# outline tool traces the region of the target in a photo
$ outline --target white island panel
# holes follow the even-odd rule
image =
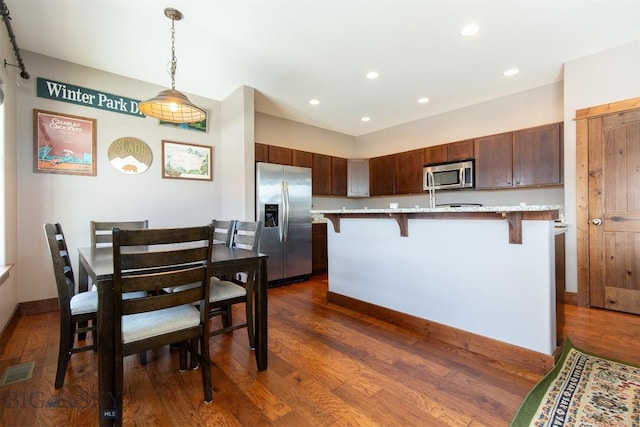
[[[553,221],[522,221],[522,244],[509,244],[508,222],[504,220],[470,220],[408,219],[408,237],[400,236],[398,223],[392,219],[340,218],[340,234],[328,226],[329,291],[339,294],[549,355],[555,350],[555,278]]]

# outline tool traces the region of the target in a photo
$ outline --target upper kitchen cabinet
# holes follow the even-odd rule
[[[292,165],[292,149],[276,146],[269,145],[269,163],[279,164],[286,165]]]
[[[331,162],[331,194],[335,196],[347,196],[347,159],[343,158],[336,157],[332,157]]]
[[[297,150],[292,150],[292,166],[295,166],[311,168],[313,167],[313,153],[309,152]]]
[[[312,175],[312,191],[313,195],[331,195],[331,182],[332,184],[331,169],[332,163],[331,156],[321,154],[313,153],[312,158],[313,162]]]
[[[475,154],[476,188],[490,188],[523,187],[550,185],[559,185],[563,183],[562,164],[562,123],[556,123],[547,125],[496,135],[475,139]]]
[[[395,187],[394,185],[395,194],[407,194],[423,192],[423,181],[422,183],[423,167],[425,162],[424,157],[424,148],[400,153],[394,155],[394,172]]]
[[[369,159],[369,180],[370,196],[390,195],[394,194],[394,179],[395,159],[395,155],[387,155]]]
[[[369,159],[349,159],[347,166],[347,197],[369,197]]]
[[[427,147],[424,150],[424,163],[428,164],[449,162],[474,158],[474,140],[465,140],[456,142]]]
[[[442,144],[436,146],[426,147],[424,150],[424,164],[443,163],[448,161],[448,144]]]
[[[465,160],[474,158],[474,139],[467,140],[461,141],[446,144],[447,148],[447,161],[452,161]]]
[[[257,143],[255,143],[255,162],[269,162],[269,146],[265,144]]]
[[[514,132],[513,147],[514,162],[513,169],[514,186],[526,186],[555,185],[562,184],[563,180],[562,165],[563,140],[562,123],[557,123],[521,130]]]
[[[475,162],[475,168],[476,188],[500,188],[512,186],[513,168],[513,132],[506,133],[478,138],[474,140]]]

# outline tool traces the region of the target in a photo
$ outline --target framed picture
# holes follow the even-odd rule
[[[174,123],[161,120],[158,121],[160,125],[168,126],[173,127],[203,132],[207,132],[208,120],[208,113],[206,118],[200,122],[190,123]]]
[[[96,120],[82,117],[33,109],[34,130],[34,172],[96,176]]]
[[[177,142],[162,140],[162,178],[173,179],[208,180],[212,180],[212,147],[208,146]]]

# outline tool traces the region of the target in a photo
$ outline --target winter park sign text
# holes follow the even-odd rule
[[[128,98],[77,86],[67,83],[63,83],[39,77],[37,79],[37,96],[75,104],[87,106],[104,110],[141,117],[145,117],[138,109],[138,100]]]

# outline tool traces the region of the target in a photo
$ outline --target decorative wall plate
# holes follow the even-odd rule
[[[151,165],[153,158],[152,152],[149,146],[140,139],[132,137],[125,137],[117,139],[110,144],[108,151],[108,158],[113,167],[125,174],[140,174],[146,171]]]

